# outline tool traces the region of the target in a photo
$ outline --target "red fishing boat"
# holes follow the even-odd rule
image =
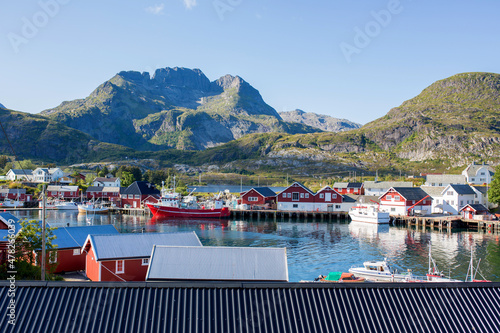
[[[229,208],[223,206],[223,201],[218,199],[209,201],[202,203],[198,203],[194,197],[190,196],[186,197],[181,201],[179,197],[180,196],[169,195],[161,197],[158,202],[154,203],[150,202],[146,204],[152,213],[154,217],[166,217],[189,218],[224,218],[230,216]]]

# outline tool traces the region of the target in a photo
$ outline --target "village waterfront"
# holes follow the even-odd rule
[[[160,219],[142,215],[109,214],[105,215],[88,215],[65,211],[49,210],[46,214],[46,221],[53,227],[113,224],[120,233],[165,232],[195,231],[204,246],[228,246],[287,247],[289,279],[292,283],[304,280],[312,280],[319,275],[334,271],[347,271],[352,265],[359,265],[368,260],[387,260],[405,270],[412,269],[414,274],[423,275],[427,274],[429,245],[432,244],[432,255],[441,271],[454,278],[463,280],[466,276],[472,248],[475,264],[481,258],[479,269],[483,276],[492,281],[500,281],[500,234],[486,231],[463,230],[445,231],[384,225],[373,225],[343,220],[328,222],[295,219],[277,220],[238,220],[230,219],[220,220],[208,219],[200,220]],[[22,219],[42,219],[41,211],[15,211],[12,213]]]

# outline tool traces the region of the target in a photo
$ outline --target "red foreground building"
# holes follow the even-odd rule
[[[145,281],[150,258],[154,245],[181,246],[202,246],[202,245],[195,232],[181,232],[179,233],[153,233],[131,234],[105,235],[89,235],[86,240],[82,249],[86,256],[85,263],[85,269],[87,277],[93,281]]]

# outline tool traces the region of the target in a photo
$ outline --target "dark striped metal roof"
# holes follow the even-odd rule
[[[104,283],[18,282],[15,295],[16,307],[16,326],[9,325],[4,314],[0,328],[2,332],[236,332],[500,332],[500,283],[407,284],[399,283],[344,284],[328,283],[269,283],[265,284],[225,283]],[[7,282],[0,282],[0,307],[6,311],[9,300]]]

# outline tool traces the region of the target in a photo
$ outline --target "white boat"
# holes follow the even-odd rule
[[[86,204],[77,205],[78,207],[78,211],[81,213],[89,213],[100,214],[104,214],[108,213],[110,207],[106,207],[98,204],[92,203],[88,203]]]
[[[354,274],[355,276],[362,277],[369,281],[382,282],[416,282],[417,280],[410,270],[407,272],[402,272],[400,273],[395,270],[391,269],[385,258],[383,261],[367,261],[363,263],[363,266],[359,267],[350,267],[349,272]]]
[[[54,205],[54,208],[58,210],[78,210],[78,205],[74,202],[70,201],[72,202],[59,202]]]
[[[363,204],[356,206],[352,207],[349,212],[349,217],[350,215],[352,221],[359,222],[371,223],[376,224],[388,224],[390,221],[390,217],[388,212],[384,212],[379,209],[378,205],[370,204]]]
[[[0,207],[3,208],[14,208],[23,207],[25,203],[17,200],[11,200],[7,199],[2,202],[0,202]]]

